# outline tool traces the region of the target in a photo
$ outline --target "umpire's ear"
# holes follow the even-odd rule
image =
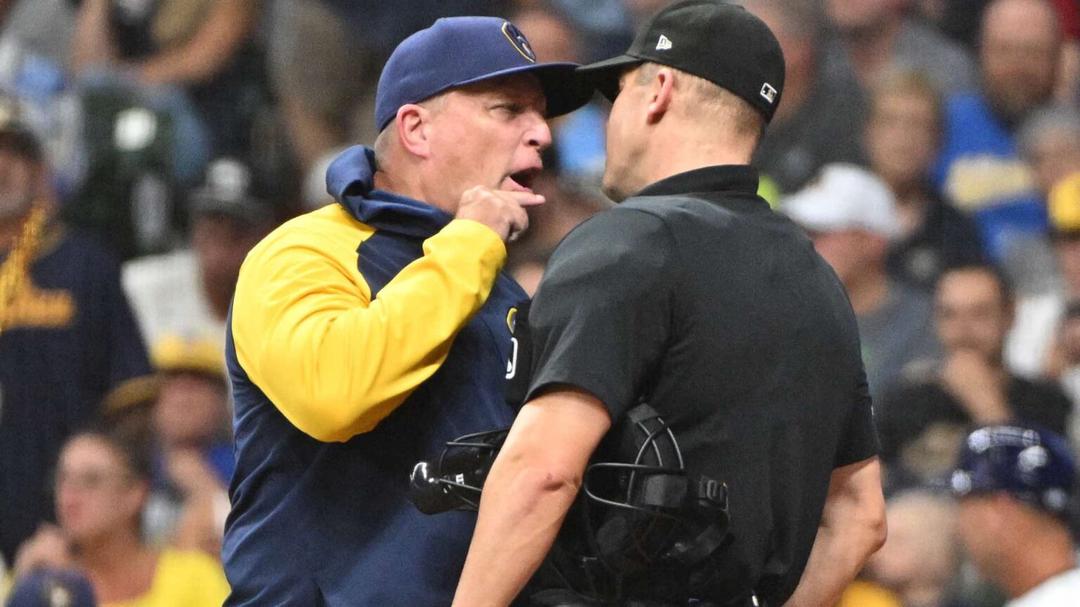
[[[428,158],[431,154],[431,148],[428,130],[430,126],[431,110],[421,105],[415,104],[406,104],[399,108],[394,121],[394,127],[396,131],[397,137],[403,148],[411,154],[423,158]]]
[[[669,110],[674,93],[674,84],[676,73],[672,68],[662,67],[655,71],[648,85],[649,89],[647,111],[647,120],[649,124],[658,123]]]

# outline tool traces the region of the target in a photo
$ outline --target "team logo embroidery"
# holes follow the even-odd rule
[[[672,44],[671,40],[666,37],[666,35],[661,34],[658,41],[656,46],[656,50],[668,50],[672,48]]]
[[[518,355],[519,343],[516,337],[511,336],[511,352],[507,362],[505,378],[508,380],[515,378],[516,373]],[[518,307],[511,307],[508,311],[506,318],[507,326],[512,334],[516,328],[516,319],[518,311]]]
[[[768,83],[764,83],[761,89],[760,94],[767,102],[771,104],[775,103],[776,95],[777,97],[778,92],[775,88]]]
[[[536,57],[528,41],[522,32],[510,22],[504,22],[502,28],[502,32],[507,39],[517,51],[531,63],[536,63]]]

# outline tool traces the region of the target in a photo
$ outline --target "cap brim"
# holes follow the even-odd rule
[[[619,78],[628,67],[644,63],[644,59],[627,54],[579,67],[576,72],[584,84],[600,92],[610,101],[614,101],[619,91]]]
[[[583,106],[591,99],[594,89],[583,81],[576,73],[579,64],[564,62],[551,62],[526,65],[498,71],[457,83],[449,88],[454,88],[502,77],[525,73],[534,74],[538,79],[545,94],[547,105],[546,115],[550,118],[566,114]]]

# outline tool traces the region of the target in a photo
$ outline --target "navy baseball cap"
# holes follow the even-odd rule
[[[577,64],[565,62],[538,63],[530,44],[518,28],[508,21],[494,17],[450,17],[437,20],[432,26],[414,33],[399,44],[388,59],[379,78],[375,102],[376,129],[381,132],[395,117],[398,110],[403,105],[420,102],[450,89],[499,77],[531,72],[538,78],[546,96],[548,117],[562,115],[584,105],[591,97],[592,89],[582,85],[575,75]]]
[[[72,570],[50,569],[40,569],[30,573],[16,584],[7,600],[6,607],[95,607],[97,604],[92,586],[85,576]]]
[[[582,67],[578,70],[590,83],[609,99],[613,101],[618,92],[618,79],[625,69],[647,62],[668,66],[705,79],[740,97],[761,113],[767,123],[771,120],[780,102],[785,76],[785,61],[778,41],[766,24],[743,7],[718,0],[683,0],[664,8],[647,22],[623,55]]]
[[[1049,430],[1026,426],[1004,425],[980,428],[970,434],[962,447],[957,468],[951,478],[951,491],[958,497],[999,492],[1006,492],[1018,499],[1055,516],[1064,518],[1068,516],[1073,495],[1076,471],[1075,462],[1065,439]]]

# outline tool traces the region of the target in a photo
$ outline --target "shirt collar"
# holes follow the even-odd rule
[[[421,239],[434,235],[453,219],[451,215],[435,206],[394,193],[374,188],[374,175],[376,168],[374,153],[370,148],[355,146],[340,154],[331,164],[326,177],[328,193],[357,220],[381,231],[391,232]]]
[[[758,171],[749,165],[719,165],[705,167],[677,174],[658,181],[646,187],[637,194],[637,196],[659,196],[706,192],[734,192],[755,195],[758,188]]]

